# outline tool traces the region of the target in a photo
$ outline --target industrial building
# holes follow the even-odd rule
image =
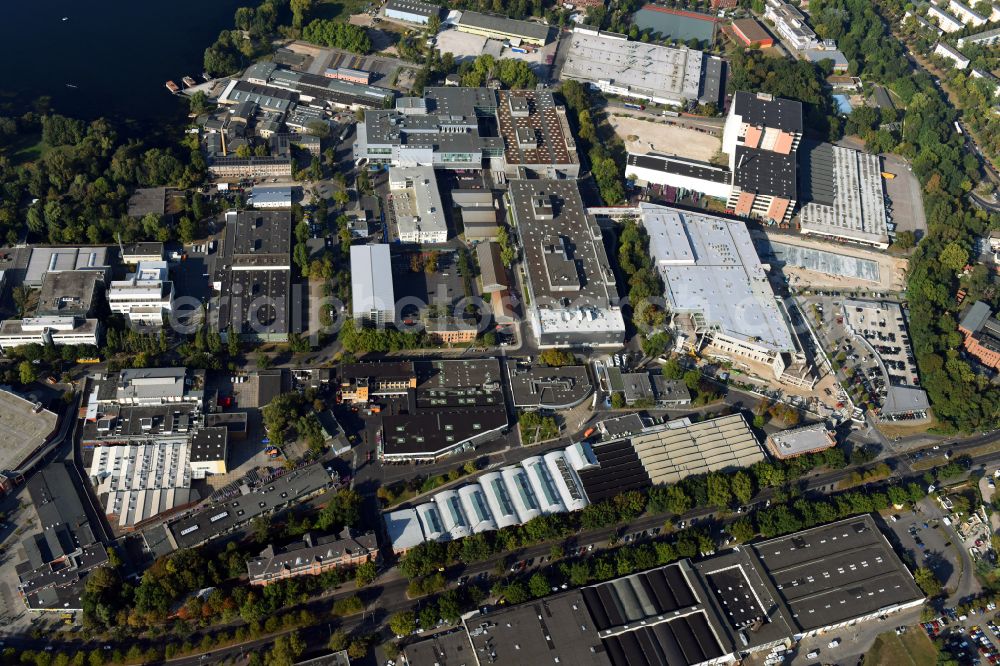
[[[370,164],[398,166],[430,166],[448,169],[482,169],[484,159],[504,156],[504,143],[501,137],[483,136],[480,131],[480,118],[493,118],[497,110],[496,92],[486,88],[464,88],[440,87],[426,89],[422,98],[403,97],[397,100],[395,109],[366,110],[363,122],[358,123],[354,155],[356,162],[365,160]]]
[[[346,527],[340,534],[323,536],[306,533],[300,542],[278,549],[271,544],[257,556],[246,561],[251,585],[264,586],[290,578],[307,575],[319,575],[327,571],[356,566],[366,562],[376,560],[378,556],[378,544],[374,533],[354,534]]]
[[[540,348],[575,347],[618,347],[624,339],[625,326],[618,300],[615,277],[607,256],[600,229],[595,220],[586,214],[576,180],[510,180],[508,193],[509,209],[521,240],[530,302],[525,307]]]
[[[456,23],[456,29],[461,32],[478,35],[502,41],[519,40],[523,43],[538,46],[543,46],[548,42],[549,27],[540,23],[512,19],[502,16],[471,11],[463,11]]]
[[[488,243],[497,239],[498,233],[496,204],[491,191],[486,189],[455,189],[450,192],[452,203],[458,210],[464,232],[465,240],[470,243]]]
[[[106,278],[110,271],[110,259],[107,246],[95,247],[30,247],[30,255],[23,279],[25,285],[36,289],[41,286],[46,275],[70,271],[93,271]]]
[[[486,616],[467,615],[461,631],[410,644],[404,650],[408,666],[429,666],[442,663],[443,654],[455,656],[446,663],[460,663],[470,655],[486,655],[484,663],[562,663],[595,666],[630,666],[653,663],[686,666],[751,662],[777,663],[794,642],[919,606],[925,600],[914,580],[869,515],[863,515],[750,546],[740,546],[693,561],[687,559],[592,585],[556,593],[522,604],[497,607]]]
[[[27,608],[33,611],[65,612],[82,610],[81,596],[84,590],[87,573],[93,569],[107,564],[109,554],[94,532],[70,474],[69,464],[56,461],[46,466],[31,477],[27,483],[28,496],[37,516],[37,524],[43,529],[32,529],[20,542],[23,559],[15,567],[19,582],[18,591]]]
[[[225,336],[231,330],[243,339],[271,341],[287,341],[290,325],[289,311],[291,294],[291,237],[292,217],[290,211],[245,211],[227,211],[224,237],[217,252],[212,284],[215,295],[212,300],[220,331]]]
[[[879,156],[827,143],[810,143],[804,145],[801,151],[802,157],[801,200],[803,204],[798,224],[802,233],[868,245],[881,249],[888,248],[890,238],[882,176],[882,164]]]
[[[809,26],[804,14],[795,6],[780,0],[767,0],[764,16],[774,24],[777,31],[785,40],[797,50],[807,49],[818,45],[819,39],[816,34]]]
[[[525,523],[540,515],[580,510],[589,504],[577,471],[595,464],[588,456],[588,447],[583,444],[575,444],[566,448],[527,458],[517,464],[506,466],[479,476],[476,481],[437,493],[428,501],[409,509],[398,510],[384,514],[385,525],[394,553],[401,554],[425,541],[445,541]]]
[[[351,250],[352,313],[355,320],[363,321],[380,326],[395,322],[395,299],[393,290],[391,262],[389,246],[384,243],[374,245],[352,245]]]
[[[789,222],[796,204],[797,190],[797,152],[804,128],[801,103],[760,93],[737,92],[734,96],[724,129],[722,150],[729,156],[729,166],[733,176],[733,186],[727,205],[738,216],[758,218],[769,224]]]
[[[404,243],[426,244],[445,243],[448,238],[448,229],[433,167],[427,166],[412,166],[408,167],[390,167],[388,175],[390,197],[400,241]]]
[[[157,326],[163,324],[163,317],[169,315],[173,307],[174,292],[173,283],[169,279],[169,272],[167,263],[161,259],[156,261],[143,261],[138,263],[135,273],[128,274],[125,280],[111,281],[107,294],[107,300],[111,311],[125,315],[133,323]]]
[[[685,106],[691,102],[721,104],[725,88],[725,63],[721,58],[683,47],[675,48],[628,40],[626,36],[602,31],[585,26],[576,26],[573,32],[560,77],[584,82],[608,94],[673,106]]]
[[[766,438],[765,443],[770,454],[777,459],[787,459],[806,454],[819,452],[833,447],[836,443],[836,434],[823,423],[818,423],[802,427],[773,433]]]
[[[709,354],[729,358],[738,363],[742,360],[756,363],[770,369],[775,379],[798,386],[812,386],[813,380],[795,343],[787,313],[772,289],[744,222],[662,206],[641,203],[637,212],[649,236],[649,250],[665,287],[665,294],[678,347],[700,348],[710,346]]]
[[[570,409],[582,403],[592,395],[593,387],[586,366],[570,366],[550,367],[534,366],[529,363],[512,359],[506,362],[506,369],[515,407],[522,409],[548,409],[553,410]]]
[[[501,136],[504,142],[504,160],[507,174],[511,177],[523,177],[521,170],[526,170],[540,177],[553,178],[578,178],[580,165],[575,141],[568,123],[565,107],[556,104],[552,92],[546,89],[538,90],[498,91],[497,117]]]
[[[164,259],[164,244],[161,242],[135,242],[133,243],[123,244],[120,249],[121,259],[123,263],[130,265],[136,265],[141,262],[152,261],[160,261]]]
[[[387,18],[422,25],[427,25],[432,17],[440,16],[441,6],[417,0],[388,0],[385,5],[384,13]]]

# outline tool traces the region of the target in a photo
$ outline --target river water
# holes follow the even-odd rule
[[[53,109],[64,114],[88,119],[100,116],[131,120],[144,127],[178,120],[185,108],[182,100],[174,98],[163,85],[169,78],[179,85],[186,74],[201,83],[203,53],[222,29],[231,28],[236,7],[253,4],[247,0],[94,0],[84,3],[74,0],[6,0],[0,26],[0,114],[20,113],[41,95],[51,97]]]

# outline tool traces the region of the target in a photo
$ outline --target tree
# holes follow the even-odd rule
[[[236,333],[232,324],[231,323],[227,331],[227,338],[226,342],[227,346],[227,352],[230,358],[234,358],[240,355],[240,342],[239,337]]]
[[[929,597],[935,597],[942,593],[942,585],[931,568],[925,567],[918,567],[914,573],[914,577],[915,581],[924,593]]]
[[[377,565],[373,562],[369,561],[361,564],[355,569],[355,580],[358,587],[365,587],[375,580],[378,574]]]
[[[530,577],[528,585],[531,595],[536,598],[540,598],[546,596],[550,591],[550,586],[548,581],[542,572],[536,572]]]
[[[28,385],[34,383],[38,378],[38,374],[34,365],[29,361],[25,360],[20,363],[18,367],[19,373],[19,380],[22,385]]]
[[[273,647],[268,652],[265,658],[265,666],[293,666],[304,651],[306,646],[305,642],[299,635],[297,631],[292,633],[279,636],[275,639]]]
[[[739,543],[745,543],[755,537],[756,531],[753,527],[752,523],[748,517],[742,517],[730,524],[729,531],[733,538]]]
[[[416,614],[412,611],[401,611],[392,615],[389,619],[389,627],[397,637],[404,637],[416,632]]]
[[[538,356],[538,362],[549,367],[558,367],[576,364],[576,358],[570,351],[559,349],[545,349],[540,352]]]
[[[291,0],[290,5],[293,15],[293,27],[297,29],[301,28],[306,18],[311,11],[313,4],[313,0]]]
[[[695,391],[699,390],[701,379],[701,373],[697,370],[689,370],[683,374],[683,380],[688,389]]]
[[[611,400],[610,398],[611,407],[615,409],[621,409],[626,407],[626,402],[624,394],[622,392],[616,391],[611,394]]]
[[[753,482],[749,474],[743,471],[737,471],[731,478],[731,489],[738,502],[743,505],[748,504],[754,493]]]
[[[334,652],[338,652],[346,649],[349,639],[348,634],[341,629],[338,629],[332,633],[328,642],[328,649]]]
[[[720,508],[724,508],[728,506],[732,499],[732,492],[730,486],[729,478],[721,474],[715,473],[710,473],[706,477],[708,500],[709,504]]]
[[[939,256],[939,260],[942,265],[956,273],[964,269],[967,264],[969,259],[969,255],[968,251],[956,242],[951,242],[944,247]]]
[[[16,287],[12,290],[12,297],[14,301],[18,316],[23,318],[28,311],[33,291],[29,286],[21,284]]]

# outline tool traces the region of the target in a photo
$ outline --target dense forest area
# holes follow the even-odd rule
[[[900,130],[891,131],[893,150],[911,161],[913,171],[922,184],[928,231],[912,255],[908,279],[908,297],[911,334],[924,388],[928,391],[937,417],[945,426],[968,432],[992,428],[1000,424],[1000,391],[961,357],[962,334],[957,330],[960,306],[956,296],[960,287],[967,290],[966,301],[983,299],[996,308],[1000,303],[994,277],[983,265],[964,271],[978,238],[1000,226],[1000,219],[972,208],[964,198],[980,178],[976,157],[963,149],[963,140],[954,130],[955,113],[926,72],[911,70],[901,44],[891,36],[870,0],[815,0],[810,4],[818,34],[835,40],[851,62],[851,71],[865,80],[885,84],[905,106]],[[876,130],[870,127],[864,138],[869,139]]]
[[[130,219],[126,214],[128,198],[135,188],[168,185],[188,187],[201,183],[205,170],[204,158],[193,143],[174,148],[147,147],[140,141],[122,138],[110,121],[100,119],[87,123],[52,113],[29,112],[19,117],[0,117],[0,242],[15,243],[29,237],[34,242],[71,243],[99,243],[112,241],[119,231],[124,242],[145,239],[167,239],[169,232],[158,218],[149,220]]]

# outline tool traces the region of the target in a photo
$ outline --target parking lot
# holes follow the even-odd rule
[[[884,155],[882,161],[887,172],[895,174],[895,178],[883,180],[890,203],[889,215],[892,223],[896,224],[895,232],[904,231],[914,231],[918,241],[926,231],[927,227],[925,213],[922,200],[920,184],[903,158],[891,155]]]
[[[535,49],[529,53],[516,53],[505,47],[500,41],[473,34],[461,32],[454,28],[445,27],[437,35],[435,47],[441,54],[449,52],[453,54],[456,62],[473,59],[483,54],[490,54],[499,59],[517,59],[527,62],[539,77],[543,80],[547,79],[548,64],[556,53],[558,39],[552,41],[544,47]]]
[[[911,559],[916,566],[925,566],[931,569],[947,588],[956,589],[961,572],[958,562],[957,548],[946,528],[938,519],[928,517],[909,510],[892,514],[897,519],[887,518],[887,523],[892,532],[898,552]]]
[[[426,305],[433,305],[450,309],[466,296],[464,283],[466,278],[460,272],[457,259],[458,255],[455,250],[442,250],[437,252],[437,271],[427,272],[420,262],[422,256],[425,263],[429,253],[407,252],[393,255],[393,284],[397,302],[407,299],[413,304],[404,305],[400,314],[404,320],[417,317],[419,309]],[[476,281],[471,279],[472,295],[476,295]],[[414,272],[414,267],[420,268]]]
[[[920,386],[915,361],[912,353],[901,307],[894,303],[881,303],[854,301],[845,301],[844,308],[846,326],[871,346],[881,360],[890,385]]]

